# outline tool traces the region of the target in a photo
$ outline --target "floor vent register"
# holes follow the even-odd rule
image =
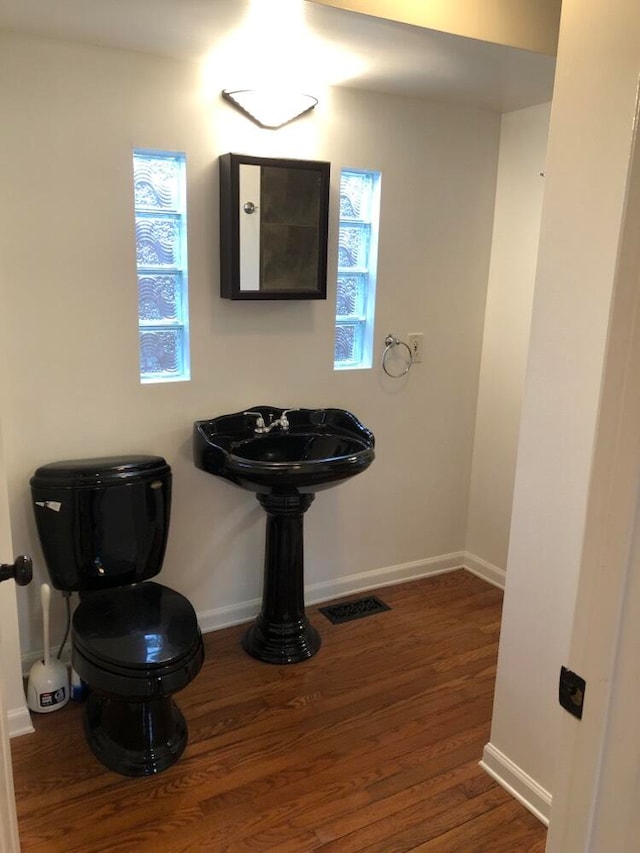
[[[320,607],[319,611],[334,624],[338,624],[354,620],[392,609],[374,595],[354,600],[324,607]]]

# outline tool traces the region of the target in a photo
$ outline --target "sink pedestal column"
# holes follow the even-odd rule
[[[311,504],[315,495],[294,492],[285,494],[257,494],[257,499],[267,513],[263,596],[261,610],[255,622],[243,636],[242,646],[251,656],[267,662],[280,664],[300,662],[316,654],[321,644],[320,636],[306,618],[304,600],[303,514]]]

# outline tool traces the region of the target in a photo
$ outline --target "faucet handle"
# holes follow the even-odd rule
[[[259,412],[253,411],[244,411],[243,414],[246,415],[251,415],[257,418],[255,426],[256,431],[262,431],[266,429],[263,415]]]
[[[284,429],[288,429],[289,425],[289,421],[287,416],[289,412],[299,411],[299,407],[295,407],[297,408],[292,408],[284,410],[282,412],[279,419],[281,427]]]

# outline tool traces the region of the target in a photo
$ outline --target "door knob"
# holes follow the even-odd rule
[[[32,560],[29,556],[21,555],[16,558],[13,564],[0,564],[0,581],[8,580],[14,578],[16,583],[20,586],[25,586],[31,582],[33,574],[33,565]]]

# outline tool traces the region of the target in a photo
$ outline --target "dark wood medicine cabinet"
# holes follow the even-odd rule
[[[326,299],[327,273],[327,250],[330,166],[329,162],[285,159],[264,158],[229,153],[219,157],[220,177],[220,227],[221,297],[237,300]]]

